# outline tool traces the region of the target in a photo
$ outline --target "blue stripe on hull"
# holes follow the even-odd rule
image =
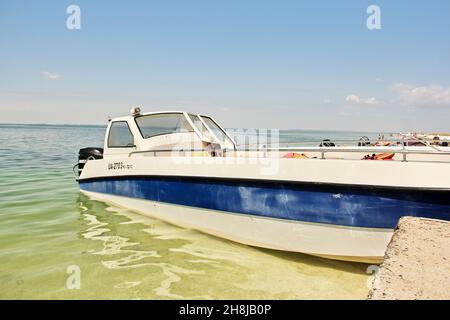
[[[215,179],[199,178],[131,177],[127,178],[80,181],[80,188],[87,191],[97,192],[162,202],[186,206],[291,220],[347,226],[378,228],[395,228],[399,218],[406,215],[432,218],[446,220],[450,220],[450,195],[448,191],[422,191],[395,189],[383,189],[364,187],[317,185],[295,185],[290,183],[257,181],[222,181]]]

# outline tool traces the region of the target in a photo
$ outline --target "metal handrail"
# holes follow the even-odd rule
[[[410,154],[445,155],[450,155],[450,151],[446,151],[438,150],[438,152],[429,150],[412,150],[403,148],[399,150],[395,146],[391,148],[379,147],[346,147],[347,149],[343,149],[343,147],[305,147],[301,148],[293,147],[288,148],[268,149],[263,150],[266,152],[288,152],[286,151],[295,152],[293,151],[302,152],[316,152],[321,154],[321,159],[326,159],[325,156],[326,153],[375,153],[373,152],[382,153],[397,153],[403,155],[403,161],[407,161],[406,155]],[[260,150],[252,150],[255,151],[262,151]]]
[[[409,147],[413,147],[414,146],[409,144],[412,142],[407,140],[414,140],[420,142],[424,144],[423,147],[428,146],[434,148],[436,147],[428,142],[429,141],[418,138],[413,139],[404,140],[391,140],[387,139],[383,140],[377,140],[371,143],[374,144],[381,142],[388,142],[394,144],[393,146],[399,146],[401,145]],[[322,140],[305,140],[301,141],[279,141],[276,143],[280,145],[293,144],[319,144],[325,141]],[[335,139],[336,140],[326,141],[324,142],[330,142],[342,144],[348,144],[352,143],[357,145],[350,145],[348,146],[360,147],[356,144],[363,141],[357,140]],[[265,143],[258,143],[246,144],[237,144],[238,147],[245,146],[261,146]],[[264,144],[270,145],[270,141]]]
[[[411,154],[437,154],[450,155],[450,151],[436,150],[417,150],[405,149],[403,148],[399,149],[395,146],[391,148],[382,147],[378,147],[374,146],[375,147],[289,147],[274,149],[270,149],[270,148],[262,150],[258,149],[254,149],[242,150],[243,151],[265,151],[269,152],[282,151],[293,151],[316,152],[338,152],[361,153],[372,152],[376,151],[378,153],[388,153]]]
[[[445,155],[450,156],[450,151],[446,151],[437,149],[427,150],[422,150],[406,149],[403,144],[402,146],[384,147],[379,147],[375,146],[369,147],[289,147],[272,149],[274,148],[258,149],[234,150],[222,150],[223,153],[222,157],[226,157],[227,153],[232,152],[236,153],[239,152],[263,152],[265,157],[268,153],[275,152],[313,152],[321,154],[321,159],[325,159],[325,153],[397,153],[403,155],[403,161],[407,161],[406,155],[411,154],[440,155]],[[163,153],[172,152],[183,153],[186,157],[186,153],[199,152],[209,152],[212,150],[200,149],[184,149],[180,150],[164,149],[156,149],[154,150],[134,151],[130,152],[128,156],[130,157],[135,154],[153,153],[156,158],[156,153]],[[415,149],[419,147],[411,147]]]

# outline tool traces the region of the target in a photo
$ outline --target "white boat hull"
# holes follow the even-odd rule
[[[351,227],[280,219],[191,207],[135,198],[114,195],[83,190],[82,192],[91,198],[127,208],[181,227],[193,229],[209,234],[251,246],[309,254],[338,260],[353,261],[367,263],[381,263],[386,247],[390,240],[393,230],[389,229]]]

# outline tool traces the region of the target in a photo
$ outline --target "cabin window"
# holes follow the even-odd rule
[[[222,143],[226,141],[227,140],[229,140],[224,131],[210,118],[205,116],[201,116],[201,117],[214,134]]]
[[[134,139],[132,134],[126,121],[118,121],[112,123],[110,129],[108,139],[108,147],[112,148],[116,148],[120,147],[124,148],[129,147],[134,147]]]
[[[198,129],[202,135],[209,136],[210,134],[208,130],[198,116],[194,114],[189,114],[189,116],[191,120]]]
[[[166,114],[157,114],[147,115],[135,118],[138,127],[144,139],[156,136],[161,135],[176,133],[183,133],[190,132],[194,131],[192,127],[189,123],[184,114],[178,113],[170,113]]]

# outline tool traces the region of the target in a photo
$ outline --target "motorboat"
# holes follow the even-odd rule
[[[433,219],[450,220],[450,148],[432,145],[409,146],[404,143],[382,145],[364,139],[352,145],[345,145],[326,140],[319,145],[295,146],[282,146],[275,135],[266,134],[265,138],[258,137],[254,148],[250,143],[238,144],[238,139],[230,130],[226,130],[211,116],[180,111],[167,111],[144,113],[137,107],[132,109],[130,115],[111,119],[107,126],[103,148],[81,148],[77,165],[78,181],[81,192],[92,198],[130,209],[184,228],[188,228],[251,246],[308,254],[332,259],[370,263],[380,263],[398,220],[403,216],[419,216]]]

